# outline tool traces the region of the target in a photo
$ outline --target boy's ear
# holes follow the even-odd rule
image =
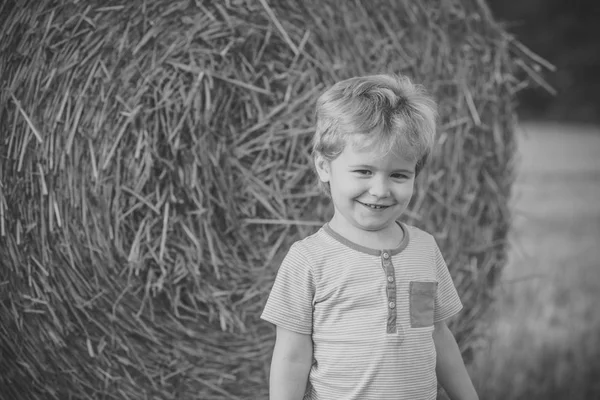
[[[317,154],[314,159],[315,167],[318,175],[321,182],[326,183],[330,181],[330,165],[329,161],[325,160],[320,154]]]

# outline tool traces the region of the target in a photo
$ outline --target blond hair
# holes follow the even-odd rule
[[[423,168],[433,147],[436,128],[437,105],[421,85],[413,84],[408,77],[396,75],[374,75],[352,78],[338,82],[322,94],[317,101],[316,110],[316,130],[313,140],[313,156],[319,155],[329,162],[340,156],[348,142],[358,149],[367,149],[377,151],[383,156],[391,152],[402,157],[416,160],[416,175]]]

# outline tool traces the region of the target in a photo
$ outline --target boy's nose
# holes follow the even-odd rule
[[[384,179],[373,179],[372,184],[369,191],[370,194],[375,197],[382,198],[389,196],[390,192],[388,182]]]

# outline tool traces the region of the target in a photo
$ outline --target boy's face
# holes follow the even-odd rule
[[[342,153],[334,160],[330,162],[318,156],[315,161],[318,174],[321,181],[329,184],[332,201],[335,209],[333,218],[330,225],[341,234],[345,233],[351,236],[362,235],[365,231],[384,234],[396,232],[397,228],[395,222],[406,209],[413,193],[416,161],[391,154],[383,157],[377,153],[367,150],[358,150],[348,144]]]

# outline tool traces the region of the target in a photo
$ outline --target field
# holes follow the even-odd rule
[[[541,399],[600,399],[600,127],[564,125],[548,123],[525,123],[520,127],[519,142],[520,159],[512,204],[514,222],[510,238],[512,247],[509,264],[504,270],[494,314],[490,316],[490,340],[479,352],[471,373],[482,399],[536,400]]]

